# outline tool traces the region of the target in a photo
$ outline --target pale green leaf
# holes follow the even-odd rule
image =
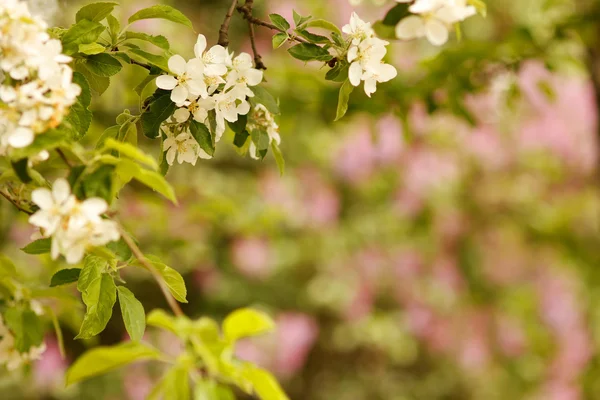
[[[76,14],[76,23],[84,19],[95,22],[99,22],[108,16],[118,4],[113,2],[96,2],[98,3],[93,3],[83,6]]]
[[[104,143],[104,147],[103,151],[110,151],[115,150],[119,152],[121,156],[125,156],[133,160],[138,161],[156,170],[158,169],[158,165],[156,161],[150,156],[146,154],[140,149],[128,143],[119,142],[111,138],[107,138]]]
[[[132,341],[140,341],[144,333],[146,321],[144,308],[142,304],[129,289],[123,286],[117,288],[120,307],[126,329]]]
[[[116,287],[114,283],[114,279],[107,273],[103,274],[90,283],[85,292],[83,292],[82,298],[87,307],[86,313],[79,332],[75,339],[88,339],[102,332],[106,326],[112,315],[113,307],[116,301]]]
[[[342,85],[339,92],[337,111],[335,121],[337,121],[343,117],[346,113],[348,109],[348,104],[350,96],[354,88],[348,79]]]
[[[275,324],[269,315],[263,312],[248,308],[243,308],[233,312],[226,317],[223,323],[223,330],[225,337],[228,341],[233,342],[241,338],[263,334],[271,331],[275,328]]]
[[[164,19],[181,24],[193,29],[192,22],[183,14],[179,11],[172,7],[167,5],[156,5],[151,7],[143,9],[137,12],[130,17],[128,21],[130,24],[136,21],[144,19]]]

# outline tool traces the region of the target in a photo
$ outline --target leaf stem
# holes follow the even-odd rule
[[[176,300],[171,294],[168,288],[159,273],[149,260],[144,255],[130,235],[121,228],[120,229],[122,238],[138,261],[149,271],[157,282],[166,300],[173,312],[177,316],[183,316],[184,314]]]

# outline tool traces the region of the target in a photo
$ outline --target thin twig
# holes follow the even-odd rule
[[[233,0],[229,9],[221,26],[219,31],[219,35],[218,44],[224,47],[228,47],[229,43],[229,38],[228,36],[231,19],[234,12],[238,3],[238,0]]]
[[[139,62],[132,59],[131,60],[131,64],[133,65],[137,65],[142,67],[150,71],[152,70],[152,67],[150,65]]]
[[[0,190],[0,195],[1,195],[14,205],[18,210],[28,215],[32,215],[34,213],[20,206],[18,202],[6,193],[5,192]]]
[[[267,69],[265,65],[262,60],[262,58],[258,52],[256,45],[255,37],[254,32],[254,28],[252,23],[248,21],[249,28],[249,32],[252,49],[254,57],[255,68],[258,69],[266,70]]]
[[[252,14],[252,0],[247,0],[245,5],[237,7],[236,10],[242,15],[244,19],[255,25],[262,26],[279,32],[289,34],[286,30],[281,29],[274,25],[268,22],[255,18]],[[295,36],[291,35],[290,39],[297,41],[301,43],[308,43],[310,42],[300,37]]]
[[[128,233],[121,228],[121,236],[136,258],[153,276],[160,288],[170,307],[176,316],[183,316],[184,314],[177,301],[172,295],[162,278],[160,274],[148,259],[144,255],[140,249]]]
[[[73,167],[72,163],[70,162],[64,153],[60,148],[57,148],[56,151],[64,162],[69,168],[70,169],[74,168]]]

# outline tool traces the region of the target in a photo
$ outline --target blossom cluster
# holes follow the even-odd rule
[[[51,255],[54,260],[62,254],[68,263],[73,264],[79,262],[90,247],[101,246],[119,239],[120,235],[117,224],[113,221],[101,218],[108,208],[106,201],[100,198],[90,198],[80,202],[72,193],[68,182],[62,178],[55,181],[51,190],[44,188],[35,189],[32,193],[32,200],[40,209],[30,217],[29,222],[35,226],[41,228],[41,233],[44,238],[51,238]]]
[[[247,98],[255,96],[249,87],[257,85],[263,80],[263,72],[253,67],[252,57],[246,53],[241,53],[236,57],[222,46],[216,45],[207,50],[207,42],[205,36],[200,34],[194,47],[195,57],[187,61],[181,55],[173,55],[167,63],[172,74],[164,75],[157,78],[156,83],[159,88],[171,91],[171,100],[179,107],[161,127],[167,137],[163,145],[163,151],[167,152],[166,160],[171,166],[176,158],[179,163],[186,162],[194,164],[198,158],[211,158],[211,156],[202,150],[193,137],[187,123],[191,119],[206,125],[212,132],[217,143],[226,129],[226,122],[236,122],[240,115],[247,115],[251,108]],[[209,121],[209,114],[213,110],[215,118],[214,129]]]
[[[351,38],[351,44],[347,54],[347,59],[350,64],[349,71],[349,81],[354,86],[359,86],[361,81],[364,81],[364,91],[370,97],[376,90],[376,86],[378,82],[386,82],[396,77],[397,73],[396,69],[392,65],[384,63],[383,59],[387,51],[386,46],[390,43],[376,37],[370,23],[361,20],[357,14],[353,12],[349,24],[345,25],[341,30]]]
[[[274,118],[274,117],[263,104],[257,104],[251,111],[249,121],[247,125],[247,129],[250,133],[254,130],[263,130],[267,132],[269,139],[269,144],[274,141],[278,145],[280,144],[281,140],[279,132],[279,127]],[[261,158],[257,153],[257,148],[254,142],[252,140],[249,147],[249,153],[252,158],[257,159]]]
[[[0,365],[6,365],[7,370],[12,371],[33,360],[37,360],[41,358],[42,354],[46,351],[46,347],[45,342],[38,346],[33,346],[26,352],[20,353],[15,346],[15,337],[9,329],[4,323],[2,316],[0,314]]]
[[[18,0],[3,0],[0,5],[0,155],[5,154],[12,148],[22,148],[31,144],[36,135],[58,126],[68,112],[70,106],[74,104],[81,91],[81,87],[72,82],[73,70],[67,65],[72,59],[62,53],[62,46],[59,40],[51,39],[46,31],[47,27],[44,21],[31,15],[25,2]]]
[[[450,31],[456,23],[460,22],[476,14],[478,10],[473,6],[468,4],[468,0],[395,0],[400,3],[410,3],[414,1],[409,7],[409,11],[415,15],[409,16],[401,20],[396,27],[396,36],[400,39],[410,40],[417,38],[426,37],[430,43],[439,46],[445,44],[448,40]]]

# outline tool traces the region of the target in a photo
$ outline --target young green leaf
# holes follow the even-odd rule
[[[157,172],[141,168],[141,166],[130,160],[122,159],[117,166],[117,173],[124,185],[132,179],[135,179],[148,187],[160,193],[175,204],[178,204],[174,190],[170,184],[165,180],[164,176]]]
[[[255,86],[251,89],[255,96],[251,97],[249,100],[253,107],[259,104],[263,104],[267,109],[267,110],[273,114],[280,114],[279,106],[276,100],[271,93],[267,91],[264,87],[260,86]]]
[[[192,22],[183,14],[181,12],[170,6],[164,5],[156,5],[151,7],[143,9],[137,12],[130,17],[128,21],[130,24],[136,21],[144,19],[165,19],[177,23],[181,24],[193,29]]]
[[[231,342],[234,342],[241,338],[263,334],[271,331],[275,328],[275,324],[271,318],[266,313],[256,310],[248,308],[243,308],[233,312],[226,317],[223,323],[223,332],[226,339]]]
[[[128,51],[129,56],[134,60],[143,63],[147,63],[153,66],[157,67],[161,70],[167,72],[169,71],[168,66],[168,59],[163,55],[158,55],[150,53],[140,49],[134,48],[130,48]]]
[[[124,323],[127,331],[132,341],[137,341],[141,340],[145,330],[146,319],[143,305],[134,295],[130,290],[123,286],[116,287],[117,288],[120,307]]]
[[[215,151],[212,136],[208,128],[202,123],[192,120],[190,124],[190,131],[192,135],[202,150],[204,150],[208,155],[213,156]]]
[[[287,33],[278,33],[273,36],[272,40],[273,48],[276,49],[280,47],[288,40],[289,36]]]
[[[100,2],[96,3],[92,3],[82,7],[76,14],[76,23],[84,19],[95,22],[100,22],[109,15],[118,4],[113,2]]]
[[[349,80],[346,80],[342,85],[339,92],[339,96],[338,100],[337,111],[335,121],[337,121],[343,117],[346,113],[348,108],[348,104],[350,96],[354,88],[351,84]]]
[[[68,370],[66,374],[66,384],[69,385],[87,379],[91,377],[100,375],[120,367],[136,361],[152,359],[157,359],[161,356],[157,350],[141,343],[130,342],[121,344],[114,346],[105,346],[95,348],[83,354]]]
[[[164,310],[158,309],[154,309],[148,314],[147,319],[147,324],[152,326],[171,331],[173,333],[178,334],[177,329],[176,322],[175,318],[171,315],[167,314]]]
[[[110,13],[107,17],[107,21],[109,29],[110,35],[111,33],[112,44],[115,45],[120,34],[121,26],[121,25],[118,19],[111,14]]]
[[[82,293],[85,293],[92,282],[101,276],[101,275],[107,267],[108,263],[105,259],[94,255],[87,255],[84,260],[84,266],[79,276],[77,287],[78,291]]]
[[[93,73],[99,76],[105,77],[109,77],[114,75],[118,73],[122,68],[121,63],[117,59],[106,53],[91,55],[87,58],[86,67]]]
[[[252,383],[254,393],[262,400],[289,400],[289,399],[273,375],[267,371],[246,363],[246,367],[243,372],[243,377]]]
[[[32,242],[27,245],[23,248],[21,250],[28,254],[37,255],[41,254],[50,253],[51,247],[51,238],[45,238],[43,239],[39,239]]]
[[[285,161],[282,153],[279,147],[275,141],[271,141],[271,148],[278,167],[280,172],[280,175],[283,176],[285,171]]]
[[[175,299],[182,303],[187,303],[187,290],[184,281],[182,277],[177,271],[161,262],[155,257],[147,257],[160,274]]]
[[[333,57],[327,50],[314,44],[310,43],[300,43],[288,49],[288,52],[295,58],[302,61],[330,61]]]
[[[306,23],[305,28],[307,28],[311,27],[324,29],[335,33],[341,36],[342,34],[341,30],[333,23],[323,19],[315,19]]]
[[[106,28],[105,26],[97,22],[90,21],[86,19],[82,19],[74,25],[69,28],[64,34],[61,39],[63,46],[63,52],[68,55],[75,54],[78,50],[80,44],[86,44],[95,43]]]
[[[57,272],[52,276],[50,286],[51,287],[59,286],[76,282],[79,278],[81,272],[81,268],[73,268],[71,269],[64,269]]]
[[[295,11],[294,9],[293,11],[293,19],[297,28],[302,26],[304,23],[312,18],[312,16],[302,16]]]
[[[103,151],[109,151],[114,150],[118,151],[121,155],[129,158],[133,160],[138,161],[150,167],[154,170],[158,170],[158,164],[154,158],[146,154],[140,149],[128,143],[119,142],[113,139],[109,138],[105,141]]]
[[[79,332],[75,339],[88,339],[102,332],[106,326],[112,315],[112,310],[116,300],[116,287],[113,279],[108,273],[104,273],[91,282],[82,296],[83,302],[87,305],[87,310]]]
[[[106,48],[98,43],[92,43],[88,44],[80,44],[78,49],[80,53],[87,55],[93,55],[103,53],[106,49]]]
[[[272,22],[275,26],[283,31],[287,31],[290,27],[289,23],[285,18],[278,14],[272,13],[274,14],[269,14],[269,17]]]

